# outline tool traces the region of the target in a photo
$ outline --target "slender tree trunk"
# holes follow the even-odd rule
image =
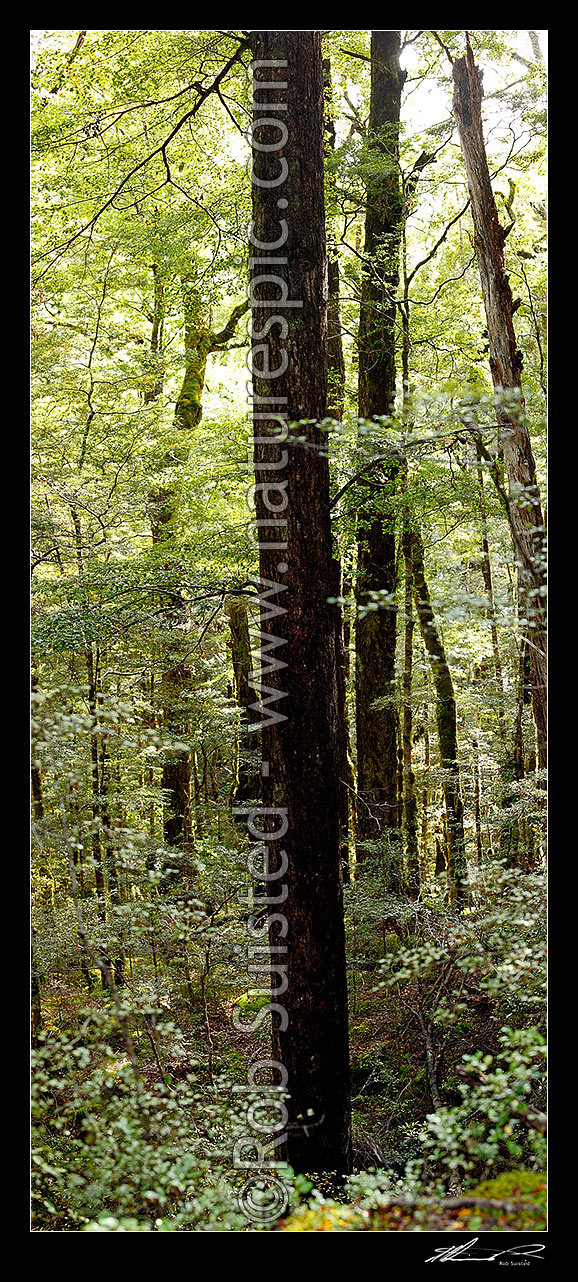
[[[477,862],[480,867],[483,860],[483,854],[481,824],[481,803],[480,769],[479,746],[477,737],[475,734],[472,740],[473,756],[474,807],[474,824]]]
[[[444,847],[447,852],[447,862],[438,836],[435,845],[435,876],[448,869],[453,900],[460,907],[464,897],[464,885],[467,872],[463,815],[459,776],[456,705],[452,679],[441,635],[436,623],[427,585],[423,544],[419,532],[413,529],[409,502],[407,497],[404,512],[404,557],[406,565],[406,591],[408,579],[412,582],[421,633],[431,666],[436,694],[436,715],[441,766],[444,771],[445,827]],[[404,298],[402,308],[402,351],[403,401],[407,429],[411,430],[409,377],[410,371],[410,307],[404,223],[403,257]],[[410,207],[421,171],[436,157],[424,152],[417,161],[405,185],[406,213]],[[427,841],[427,776],[429,768],[429,742],[426,707],[426,764],[423,793],[422,846],[425,858]],[[406,465],[403,472],[403,488],[407,489],[408,474]]]
[[[114,971],[117,988],[125,984],[124,973],[125,958],[119,915],[114,920],[114,913],[120,905],[120,883],[114,848],[110,790],[112,772],[107,743],[108,737],[102,717],[102,702],[103,698],[101,677],[99,673],[98,684],[97,713],[100,730],[100,767],[99,790],[99,812],[102,842],[105,855],[105,862],[113,921],[119,932],[114,943],[118,955],[114,960]]]
[[[192,781],[194,792],[193,802],[195,811],[195,830],[200,837],[204,831],[204,814],[202,806],[201,788],[202,786],[198,771],[198,765],[196,752],[193,748],[191,761],[192,771]]]
[[[350,805],[350,797],[354,796],[355,782],[350,754],[349,725],[346,700],[347,686],[347,661],[345,645],[344,618],[343,608],[334,604],[335,637],[337,664],[338,725],[339,739],[339,800],[341,857],[344,883],[348,884],[350,879],[349,821]],[[332,597],[341,598],[343,594],[343,585],[341,559],[337,557],[332,560]]]
[[[102,842],[105,854],[105,865],[108,878],[108,885],[112,906],[119,906],[119,881],[112,839],[112,824],[110,810],[110,792],[111,770],[107,744],[108,736],[102,719],[102,706],[103,698],[101,677],[99,672],[97,687],[97,715],[99,731],[100,748],[99,769],[99,810]]]
[[[489,546],[483,474],[479,446],[477,446],[478,505],[481,529],[482,561],[482,573],[485,591],[488,599],[486,614],[490,621],[492,645],[498,702],[498,710],[500,729],[500,736],[505,744],[506,740],[505,710],[503,677],[494,599],[493,582]]]
[[[174,484],[161,487],[149,494],[153,544],[166,544],[166,553],[169,558],[175,534],[174,522],[178,512],[180,473],[189,456],[193,443],[192,434],[202,415],[201,399],[207,358],[210,347],[210,331],[202,319],[200,305],[194,285],[184,278],[182,284],[185,337],[185,373],[175,409],[176,438],[173,459],[177,474]],[[175,641],[168,648],[168,663],[162,674],[160,686],[164,732],[167,738],[162,776],[163,814],[163,835],[167,845],[182,849],[191,835],[191,821],[190,817],[191,761],[189,749],[173,745],[187,737],[188,725],[187,700],[191,690],[191,669],[182,657],[182,638],[178,632]],[[175,623],[188,629],[188,617],[182,596],[178,591],[171,599],[170,606]],[[161,322],[159,314],[163,299],[155,276],[155,306],[151,347],[154,347],[155,333]],[[180,870],[175,870],[172,878],[178,880]]]
[[[162,774],[163,808],[163,827],[164,839],[167,845],[182,848],[191,836],[190,807],[191,793],[191,757],[189,748],[176,745],[187,739],[190,732],[187,699],[192,687],[190,669],[185,662],[178,661],[169,669],[165,669],[162,675],[160,690],[163,707],[163,729],[166,740],[164,747],[164,762]]]
[[[327,415],[340,422],[343,417],[345,398],[345,365],[342,340],[339,259],[338,249],[333,236],[333,220],[330,210],[334,182],[330,168],[325,192],[328,274],[327,338]],[[344,883],[350,881],[349,821],[350,800],[355,794],[355,781],[351,761],[349,730],[346,700],[347,684],[347,660],[345,649],[344,613],[342,605],[334,604],[333,609],[335,615],[340,738],[340,823],[343,873]],[[325,58],[323,65],[325,111],[324,122],[324,148],[326,158],[332,159],[335,148],[335,133],[330,60]],[[340,599],[343,595],[342,566],[336,539],[332,564],[333,582],[332,596]]]
[[[254,701],[254,694],[250,682],[253,667],[248,620],[247,601],[242,598],[228,597],[224,608],[230,624],[231,650],[235,696],[240,718],[240,754],[258,754],[260,750],[260,738],[258,732],[247,729],[254,719],[251,706]],[[259,797],[261,790],[261,779],[258,764],[249,762],[245,760],[237,767],[235,784],[232,793],[232,800],[236,803]]]
[[[438,876],[447,872],[447,865],[444,850],[444,846],[439,836],[436,836],[435,843],[435,876]]]
[[[463,820],[463,806],[460,790],[458,752],[456,703],[452,679],[441,635],[437,626],[426,583],[423,547],[419,534],[415,531],[411,537],[412,566],[415,600],[423,640],[430,660],[436,693],[436,715],[440,752],[440,762],[444,775],[444,794],[447,825],[448,869],[453,899],[458,906],[463,902],[467,872]]]
[[[103,923],[106,918],[105,883],[101,834],[100,788],[99,782],[98,738],[97,694],[96,695],[99,658],[98,646],[94,655],[91,645],[87,645],[85,650],[89,688],[88,700],[92,723],[90,747],[90,770],[93,820],[91,841],[94,866],[98,916]]]
[[[298,1171],[349,1171],[351,1159],[347,994],[339,822],[339,712],[335,620],[327,599],[333,594],[327,435],[313,421],[280,431],[275,413],[289,420],[322,420],[326,410],[326,321],[327,275],[323,189],[323,84],[320,31],[256,31],[250,35],[254,59],[271,63],[255,72],[253,139],[271,151],[254,148],[252,294],[256,509],[260,535],[260,572],[262,588],[281,594],[279,605],[262,602],[261,638],[269,637],[274,617],[276,637],[283,643],[281,666],[267,663],[265,679],[275,701],[288,694],[279,711],[263,707],[263,801],[266,808],[279,807],[288,827],[282,842],[288,863],[283,879],[288,894],[280,910],[287,919],[288,985],[281,999],[287,1018],[273,1014],[273,1055],[287,1069],[290,1099],[286,1141],[276,1150]],[[258,263],[278,249],[282,243],[276,275],[287,285],[286,297],[303,304],[283,310],[278,283],[261,279],[273,270]],[[278,844],[270,838],[270,868],[279,859]],[[280,945],[275,919],[270,926],[270,946]],[[266,328],[274,311],[288,320]],[[279,814],[272,817],[270,831],[279,830]],[[266,371],[281,371],[273,383]],[[266,527],[282,517],[287,525]],[[279,893],[279,879],[269,886]]]
[[[349,825],[349,833],[355,845],[358,834],[356,799],[356,784],[354,764],[352,752],[350,723],[346,703],[345,706],[346,741],[347,757],[347,770],[346,777],[349,807],[348,811]],[[342,640],[343,650],[343,667],[345,688],[350,680],[351,668],[350,660],[351,628],[351,612],[343,610]],[[341,577],[342,584],[341,595],[346,599],[351,599],[353,595],[353,588],[351,580]]]
[[[40,976],[37,967],[34,952],[34,928],[31,924],[31,1044],[34,1049],[38,1044],[38,1035],[42,1027]],[[40,766],[32,761],[32,786],[33,816],[36,823],[44,820],[44,801]],[[37,677],[34,671],[32,682],[32,689],[37,689]]]
[[[386,831],[390,836],[389,885],[394,892],[401,889],[400,799],[398,793],[397,726],[398,717],[395,697],[396,608],[394,599],[396,581],[395,512],[393,502],[397,480],[397,469],[392,463],[377,471],[358,514],[358,604],[362,606],[370,590],[381,589],[391,594],[390,605],[357,618],[356,630],[356,711],[358,790],[362,803],[358,808],[359,837],[375,839]],[[392,413],[396,378],[395,343],[395,296],[398,283],[402,209],[398,148],[401,91],[405,77],[399,66],[400,31],[372,31],[371,46],[370,146],[383,163],[382,171],[368,180],[364,254],[365,258],[359,332],[359,414],[363,419]],[[389,700],[378,712],[372,705],[377,699]]]
[[[31,768],[31,787],[34,819],[38,820],[44,817],[44,807],[43,790],[41,769],[38,764],[33,762]]]
[[[54,901],[55,883],[48,852],[44,849],[42,841],[37,839],[37,834],[34,827],[32,833],[32,840],[41,880],[38,892],[38,900],[54,925]],[[31,789],[32,811],[34,825],[41,825],[45,815],[44,790],[41,763],[35,759],[33,745],[31,760]],[[38,676],[36,660],[32,655],[31,691],[34,693],[38,688]]]
[[[524,636],[522,636],[520,646],[517,708],[514,737],[514,751],[515,777],[517,781],[521,781],[525,776],[523,725],[523,710],[530,697],[530,672],[529,651]]]
[[[145,380],[144,397],[145,404],[149,404],[158,398],[163,390],[163,338],[165,314],[165,284],[161,270],[157,264],[153,264],[152,269],[154,280],[154,291],[153,310],[149,317],[152,327],[150,347],[150,369]]]
[[[88,896],[84,874],[83,857],[83,851],[75,845],[72,852],[72,859],[74,872],[79,898],[83,900]],[[69,786],[68,804],[71,818],[71,825],[80,840],[80,821],[78,801],[74,788]],[[80,939],[80,967],[86,987],[90,992],[94,986],[93,976],[88,967],[86,953]]]
[[[428,861],[429,827],[428,821],[429,811],[429,786],[430,752],[429,730],[428,717],[429,711],[427,703],[424,707],[424,765],[421,796],[421,846],[423,865],[427,878],[428,872]]]
[[[526,761],[525,756],[523,723],[524,709],[531,701],[531,674],[530,651],[523,634],[521,638],[518,674],[517,705],[514,732],[514,765],[516,782],[521,782],[532,763]],[[532,867],[535,855],[534,835],[529,820],[525,817],[519,821],[517,828],[517,847],[513,854],[515,861],[528,869]]]
[[[482,574],[488,605],[485,612],[490,621],[491,637],[498,703],[499,733],[502,745],[503,758],[502,765],[502,802],[503,816],[500,840],[501,854],[511,862],[515,862],[515,850],[517,843],[517,818],[512,819],[506,812],[512,807],[516,794],[512,784],[515,779],[515,750],[507,732],[503,676],[494,599],[493,580],[489,546],[482,461],[479,443],[477,443],[478,504],[481,529],[482,563]]]
[[[92,814],[91,837],[91,845],[94,868],[98,918],[102,922],[106,921],[105,881],[103,869],[101,833],[98,746],[97,686],[99,662],[98,644],[94,650],[90,637],[84,636],[84,648],[88,685],[88,701],[91,718],[90,753],[90,783]],[[83,534],[79,515],[75,508],[71,508],[71,516],[74,532],[74,540],[79,580],[83,587],[85,579]]]
[[[404,529],[405,597],[404,657],[403,684],[403,781],[405,844],[407,865],[407,877],[409,893],[412,898],[418,897],[420,885],[417,800],[412,759],[413,727],[412,698],[413,642],[414,621],[413,610],[413,574],[411,548],[411,539],[408,531]]]
[[[492,190],[483,135],[481,110],[482,74],[476,66],[468,37],[466,32],[467,54],[454,62],[454,113],[457,121],[468,182],[474,228],[474,239],[488,328],[491,372],[495,391],[518,393],[519,408],[510,408],[506,402],[498,405],[497,414],[509,487],[509,513],[518,566],[519,595],[528,623],[531,647],[533,713],[537,732],[539,770],[546,769],[546,575],[545,530],[530,438],[523,412],[524,403],[521,393],[522,358],[517,346],[513,322],[515,307],[504,261],[504,244],[507,233],[500,224]]]
[[[42,1014],[40,981],[34,951],[34,927],[31,927],[31,1044],[34,1049],[38,1046],[38,1037],[42,1027]]]

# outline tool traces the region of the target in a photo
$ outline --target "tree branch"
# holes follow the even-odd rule
[[[51,255],[55,255],[54,262],[60,257],[86,232],[92,232],[101,216],[110,208],[132,177],[146,166],[157,156],[162,156],[168,173],[166,181],[171,181],[166,156],[166,148],[187,122],[195,116],[206,99],[213,93],[218,92],[218,87],[235,63],[239,60],[241,52],[248,47],[247,43],[240,45],[210,85],[199,93],[199,97],[191,110],[184,115],[171,131],[165,140],[127,173],[110,197],[104,202],[91,219],[69,238],[39,256],[39,261]],[[51,264],[35,278],[35,284],[50,268]]]
[[[226,344],[233,336],[238,323],[241,318],[249,309],[250,304],[248,299],[234,308],[232,313],[224,328],[220,331],[212,335],[211,351]]]

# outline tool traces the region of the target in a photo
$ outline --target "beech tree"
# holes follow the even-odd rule
[[[260,584],[281,594],[273,615],[268,599],[261,615],[261,637],[268,635],[274,615],[276,640],[284,643],[275,672],[263,667],[269,685],[287,698],[277,706],[282,719],[262,726],[263,803],[286,814],[286,896],[288,986],[283,998],[288,1023],[274,1016],[273,1055],[287,1068],[290,1100],[286,1154],[294,1170],[347,1172],[351,1161],[347,1002],[339,805],[341,755],[335,619],[328,601],[333,589],[327,434],[321,425],[326,413],[327,267],[323,189],[323,80],[320,32],[307,32],[254,32],[251,37],[252,54],[261,64],[254,81],[253,166],[260,183],[253,185],[252,309],[256,508],[260,531]],[[269,325],[274,299],[282,312],[278,290],[267,288],[272,248],[281,242],[278,271],[296,305],[286,319]],[[274,124],[263,114],[286,102],[287,109]],[[270,526],[277,513],[283,518],[284,539]],[[272,947],[280,942],[275,923],[269,932]],[[267,333],[267,348],[258,350],[257,339]],[[284,161],[287,177],[280,187],[279,172]],[[275,413],[288,423],[281,433]],[[266,371],[282,371],[273,381]]]

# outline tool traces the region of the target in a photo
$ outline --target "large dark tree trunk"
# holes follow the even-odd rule
[[[513,323],[514,305],[504,259],[504,244],[507,233],[500,224],[492,189],[484,143],[481,112],[482,74],[476,66],[467,34],[466,56],[454,62],[454,113],[457,121],[467,176],[474,228],[474,239],[486,314],[489,339],[491,375],[496,390],[520,392],[520,409],[514,412],[505,404],[498,406],[497,414],[509,487],[509,513],[517,560],[520,600],[528,621],[532,669],[532,701],[537,733],[539,769],[546,768],[546,640],[545,531],[535,465],[528,429],[524,418],[521,391],[522,358],[517,346]]]
[[[395,516],[393,502],[398,474],[394,464],[384,464],[373,476],[358,514],[358,604],[365,602],[368,590],[382,589],[393,595],[391,605],[357,619],[356,631],[356,714],[359,805],[358,812],[359,837],[376,839],[386,830],[395,835],[392,845],[389,881],[393,891],[401,887],[400,807],[398,794],[397,713],[395,694],[396,608],[393,599],[396,587]],[[400,31],[372,31],[371,48],[370,144],[378,157],[384,158],[383,170],[368,179],[364,253],[366,261],[363,279],[359,334],[359,415],[366,418],[392,413],[396,378],[395,343],[395,296],[399,275],[399,253],[402,218],[402,202],[398,155],[401,89],[405,77],[399,66]],[[372,708],[375,699],[390,700],[379,711]]]
[[[280,427],[271,416],[278,413],[289,420],[323,418],[326,411],[326,319],[327,285],[323,185],[323,88],[320,31],[259,31],[251,34],[253,58],[272,62],[255,71],[252,294],[256,509],[260,535],[260,573],[263,592],[272,584],[275,595],[261,611],[262,634],[274,634],[286,644],[278,651],[281,668],[267,664],[265,680],[279,706],[278,720],[263,719],[263,804],[285,810],[288,827],[282,841],[288,864],[283,880],[288,895],[280,910],[287,917],[288,987],[280,998],[288,1021],[273,1015],[273,1054],[287,1068],[290,1103],[284,1155],[297,1171],[348,1171],[351,1161],[347,994],[339,830],[339,717],[335,618],[327,599],[333,593],[327,437],[314,421],[290,429],[286,443],[273,444]],[[273,273],[287,285],[286,297],[303,305],[284,308],[277,283],[258,278]],[[279,946],[277,923],[270,924],[270,945]],[[258,264],[278,253],[278,266]],[[279,894],[279,880],[271,882],[270,894]],[[270,840],[273,868],[278,844]],[[271,152],[256,148],[255,143],[274,146]],[[279,815],[274,815],[271,830],[279,829]],[[263,334],[273,314],[279,319]],[[276,125],[257,123],[273,116]],[[273,382],[266,371],[281,371]]]

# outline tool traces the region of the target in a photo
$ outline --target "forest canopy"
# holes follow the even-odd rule
[[[545,1229],[546,527],[546,31],[118,30],[32,31],[31,219],[32,1201],[33,1231],[404,1231]]]

